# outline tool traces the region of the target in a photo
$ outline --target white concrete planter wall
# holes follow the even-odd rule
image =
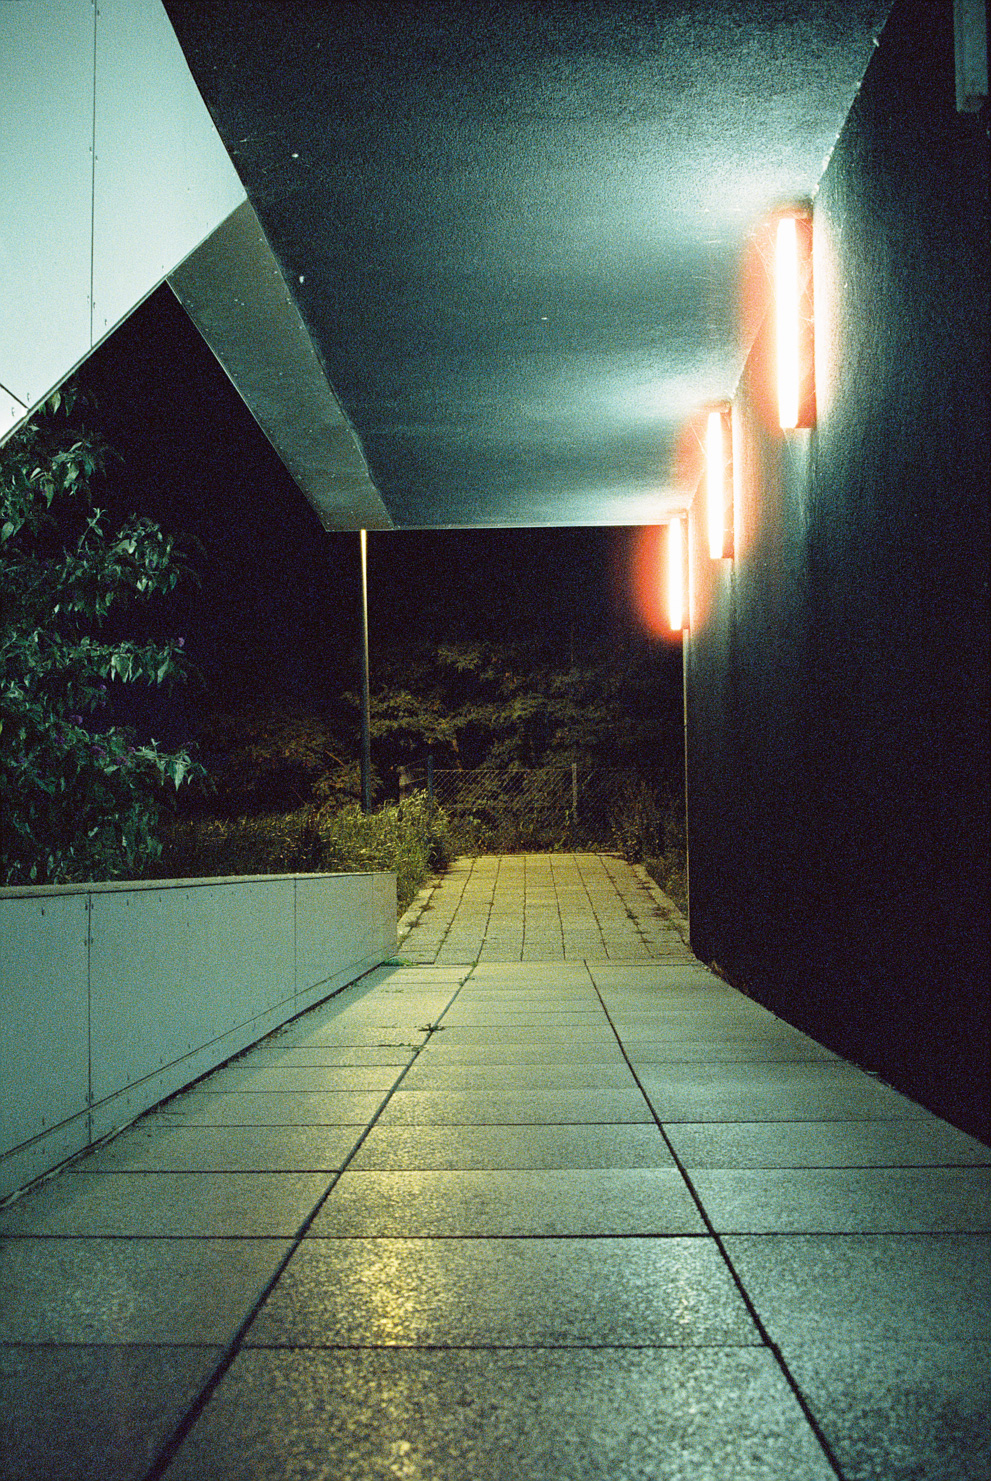
[[[396,947],[396,891],[393,873],[245,877],[0,890],[0,1198],[15,1190],[111,1132],[395,953]]]

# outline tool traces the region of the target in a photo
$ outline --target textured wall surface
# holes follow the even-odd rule
[[[697,497],[692,511],[694,604],[688,664],[692,946],[756,996],[947,1117],[988,1137],[987,793],[988,119],[955,112],[952,5],[897,4],[814,200],[817,423],[811,431],[782,434],[773,426],[768,388],[773,326],[764,321],[734,403],[738,530],[737,559],[713,563],[701,552],[705,514]]]

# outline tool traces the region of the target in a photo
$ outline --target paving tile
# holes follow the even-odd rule
[[[383,1172],[344,1172],[310,1229],[313,1236],[360,1237],[606,1236],[702,1234],[706,1228],[683,1180],[675,1169],[642,1167],[634,1169],[518,1170]]]
[[[548,1031],[567,1032],[606,1028],[601,1011],[591,1007],[562,1010],[540,1007],[493,1008],[483,1005],[466,1006],[462,1009],[444,1014],[443,1022],[446,1029],[469,1027],[485,1027],[495,1033],[521,1031],[531,1035]]]
[[[381,969],[387,983],[398,983],[404,986],[419,983],[431,986],[441,983],[452,987],[458,985],[464,975],[451,968],[442,968],[432,969],[428,972],[423,972],[414,967],[402,966]]]
[[[559,1125],[543,1126],[457,1126],[373,1127],[351,1165],[353,1169],[380,1170],[431,1170],[489,1168],[575,1168],[674,1167],[674,1161],[655,1125]]]
[[[304,1042],[360,1042],[372,1044],[382,1041],[394,1041],[398,1037],[415,1036],[422,1031],[420,1026],[439,1017],[447,1006],[449,999],[446,995],[435,999],[419,1002],[411,1008],[404,1003],[401,1012],[392,1010],[391,1004],[385,1004],[381,1010],[343,1015],[324,1027],[317,1026]]]
[[[445,1124],[522,1124],[598,1122],[621,1123],[653,1121],[650,1111],[640,1091],[522,1091],[518,1093],[424,1092],[400,1090],[389,1102],[379,1120],[378,1125]]]
[[[3,1271],[4,1299],[0,1309],[0,1342],[52,1343],[228,1344],[291,1248],[291,1241],[272,1239],[176,1239],[36,1238],[0,1240],[0,1267]]]
[[[367,1125],[386,1098],[382,1093],[354,1093],[342,1091],[309,1094],[282,1092],[240,1094],[232,1092],[217,1092],[195,1089],[173,1099],[154,1112],[154,1119],[171,1124],[234,1126],[273,1125],[295,1126],[318,1125]]]
[[[577,1046],[569,1042],[548,1045],[543,1038],[535,1042],[534,1037],[507,1040],[500,1034],[495,1041],[480,1039],[452,1041],[443,1033],[434,1036],[423,1052],[422,1061],[425,1065],[505,1065],[509,1066],[544,1065],[560,1069],[579,1068],[586,1065],[626,1066],[626,1060],[614,1039],[611,1046],[607,1040]]]
[[[991,1151],[982,1143],[935,1117],[902,1120],[856,1121],[704,1123],[672,1123],[665,1129],[680,1159],[689,1168],[832,1167],[873,1167],[953,1164],[991,1165]]]
[[[508,983],[551,981],[555,984],[577,983],[584,989],[588,988],[588,975],[584,964],[564,964],[551,968],[530,964],[479,964],[472,973],[469,982],[471,986],[496,980],[503,979]]]
[[[32,1190],[0,1212],[0,1236],[181,1236],[293,1236],[327,1188],[329,1179],[322,1173],[86,1173],[52,1180]]]
[[[625,1239],[310,1239],[300,1246],[248,1334],[248,1345],[524,1346],[641,1345],[697,1346],[754,1344],[760,1340],[713,1241],[703,1238]]]
[[[665,1033],[666,1026],[655,1030],[656,1036],[647,1040],[631,1036],[621,1030],[620,1037],[628,1055],[635,1065],[704,1061],[746,1062],[768,1060],[794,1061],[834,1061],[839,1057],[823,1046],[792,1031],[782,1032],[709,1032],[692,1034],[690,1021],[683,1026]]]
[[[247,1351],[241,1352],[166,1474],[168,1481],[305,1481],[321,1476],[350,1481],[402,1476],[440,1481],[697,1481],[835,1480],[795,1400],[766,1349],[640,1352],[610,1349],[588,1352]]]
[[[385,1048],[361,1046],[344,1047],[317,1043],[310,1045],[271,1047],[265,1042],[251,1051],[252,1066],[287,1066],[394,1067],[398,1069],[409,1063],[414,1056],[413,1048]]]
[[[9,1481],[142,1481],[156,1454],[210,1377],[221,1351],[219,1347],[89,1346],[60,1347],[13,1345],[0,1347],[0,1473]]]
[[[804,1232],[848,1233],[951,1231],[991,1232],[991,1172],[982,1168],[879,1168],[863,1169],[799,1169],[695,1170],[691,1179],[717,1232]]]
[[[843,1062],[811,1063],[764,1062],[756,1074],[752,1065],[710,1061],[693,1064],[649,1065],[639,1069],[639,1078],[660,1121],[732,1120],[789,1120],[830,1119],[927,1117],[927,1112],[880,1081]]]
[[[669,966],[634,967],[616,963],[600,963],[589,969],[595,984],[605,995],[619,989],[661,985],[668,983],[677,985],[697,982],[729,993],[734,991],[700,962],[692,958],[688,963]]]
[[[991,1238],[969,1234],[802,1235],[724,1236],[724,1246],[771,1337],[787,1351],[807,1346],[811,1331],[824,1351],[839,1350],[848,1342],[991,1341]]]
[[[512,991],[501,987],[479,987],[469,984],[461,992],[457,1001],[444,1017],[446,1022],[464,1013],[528,1013],[536,1017],[550,1014],[595,1013],[602,1019],[602,1009],[594,994],[576,989],[566,989],[561,991],[545,990],[535,985],[522,984]]]
[[[217,1070],[209,1078],[210,1092],[231,1091],[239,1093],[278,1092],[282,1091],[300,1093],[389,1091],[402,1073],[403,1067],[383,1066],[276,1066],[239,1062]]]
[[[707,995],[705,999],[695,1002],[672,996],[643,1011],[622,1013],[609,1009],[610,1018],[622,1039],[650,1041],[679,1034],[686,1037],[696,1032],[704,1036],[727,1032],[734,1034],[770,1035],[774,1032],[794,1032],[772,1013],[745,1001],[713,999]]]
[[[441,1061],[424,1060],[413,1067],[402,1082],[405,1091],[520,1090],[637,1089],[632,1074],[623,1061],[613,1065],[551,1065],[542,1064],[520,1065],[460,1065],[447,1058]]]
[[[604,1019],[599,1019],[596,1027],[586,1026],[571,1028],[545,1027],[540,1030],[540,1041],[556,1051],[574,1045],[578,1050],[598,1045],[614,1048],[617,1040]],[[534,1029],[519,1025],[501,1029],[496,1036],[491,1025],[453,1025],[449,1028],[445,1023],[442,1027],[445,1043],[490,1045],[497,1037],[500,1043],[523,1042],[533,1045],[535,1038]]]
[[[991,1475],[991,1343],[891,1343],[883,1345],[857,1344],[834,1352],[815,1346],[790,1351],[789,1365],[841,1466],[846,1481],[919,1481],[978,1481]]]
[[[66,1169],[66,1175],[100,1172],[242,1172],[333,1171],[341,1168],[364,1130],[357,1126],[313,1126],[239,1127],[163,1125],[162,1119],[144,1119],[108,1144],[89,1153]]]
[[[427,1036],[423,1026],[426,1017],[414,1025],[361,1024],[357,1025],[340,1024],[298,1029],[285,1041],[295,1047],[334,1048],[349,1049],[364,1048],[376,1050],[387,1049],[406,1049],[419,1047]]]

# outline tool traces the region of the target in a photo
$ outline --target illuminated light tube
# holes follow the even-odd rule
[[[713,560],[733,556],[733,478],[731,413],[729,409],[715,409],[708,413],[706,433],[706,495],[709,550]]]
[[[807,428],[815,423],[814,351],[812,289],[812,221],[809,213],[784,215],[778,219],[775,248],[775,313],[779,422],[782,429]]]
[[[689,626],[687,566],[687,541],[683,516],[677,516],[668,522],[668,602],[670,631],[681,631]]]
[[[798,427],[800,398],[800,314],[797,228],[795,218],[788,216],[778,222],[775,259],[775,286],[779,423],[784,430]]]

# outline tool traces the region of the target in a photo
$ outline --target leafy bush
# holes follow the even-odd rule
[[[675,792],[668,797],[662,815],[662,851],[645,853],[642,861],[650,876],[687,917],[688,911],[688,876],[685,807],[684,793]]]
[[[348,745],[324,719],[292,704],[283,706],[251,707],[236,711],[210,714],[200,727],[199,738],[207,779],[203,787],[193,790],[212,809],[230,813],[257,810],[271,814],[275,808],[294,810],[307,803],[360,798],[360,762],[350,758]]]
[[[321,816],[318,824],[324,869],[362,869],[395,871],[400,912],[410,903],[427,874],[443,869],[450,860],[451,850],[447,817],[441,810],[429,807],[425,792],[413,792],[399,805],[390,804],[368,815],[363,814],[356,803]]]
[[[630,863],[642,863],[647,856],[655,856],[664,851],[664,816],[654,791],[644,780],[638,779],[630,784],[618,798],[613,811],[613,829],[617,848]]]
[[[356,803],[338,809],[305,807],[289,814],[259,814],[231,819],[191,818],[177,821],[168,832],[162,857],[151,871],[157,877],[203,877],[266,873],[395,871],[400,913],[410,903],[427,874],[444,869],[451,856],[446,815],[439,808],[430,809],[424,793],[414,793],[399,805],[388,805],[366,816]]]
[[[322,868],[319,838],[315,829],[312,808],[305,808],[293,813],[255,814],[230,818],[198,817],[176,820],[166,832],[161,858],[149,872],[156,877],[203,878],[229,875],[284,874],[316,871]]]
[[[104,531],[102,511],[90,505],[90,481],[102,468],[106,452],[90,434],[69,431],[59,411],[72,403],[57,392],[40,415],[12,436],[0,451],[0,586],[5,594],[0,639],[0,786],[5,824],[0,845],[0,876],[6,884],[49,883],[132,876],[157,855],[167,782],[176,789],[198,769],[187,751],[163,752],[154,741],[137,745],[134,732],[90,719],[108,701],[108,684],[142,681],[157,686],[183,676],[182,637],[164,643],[98,639],[112,608],[123,599],[143,600],[172,590],[184,572],[174,541],[150,521],[133,516],[113,536]]]

